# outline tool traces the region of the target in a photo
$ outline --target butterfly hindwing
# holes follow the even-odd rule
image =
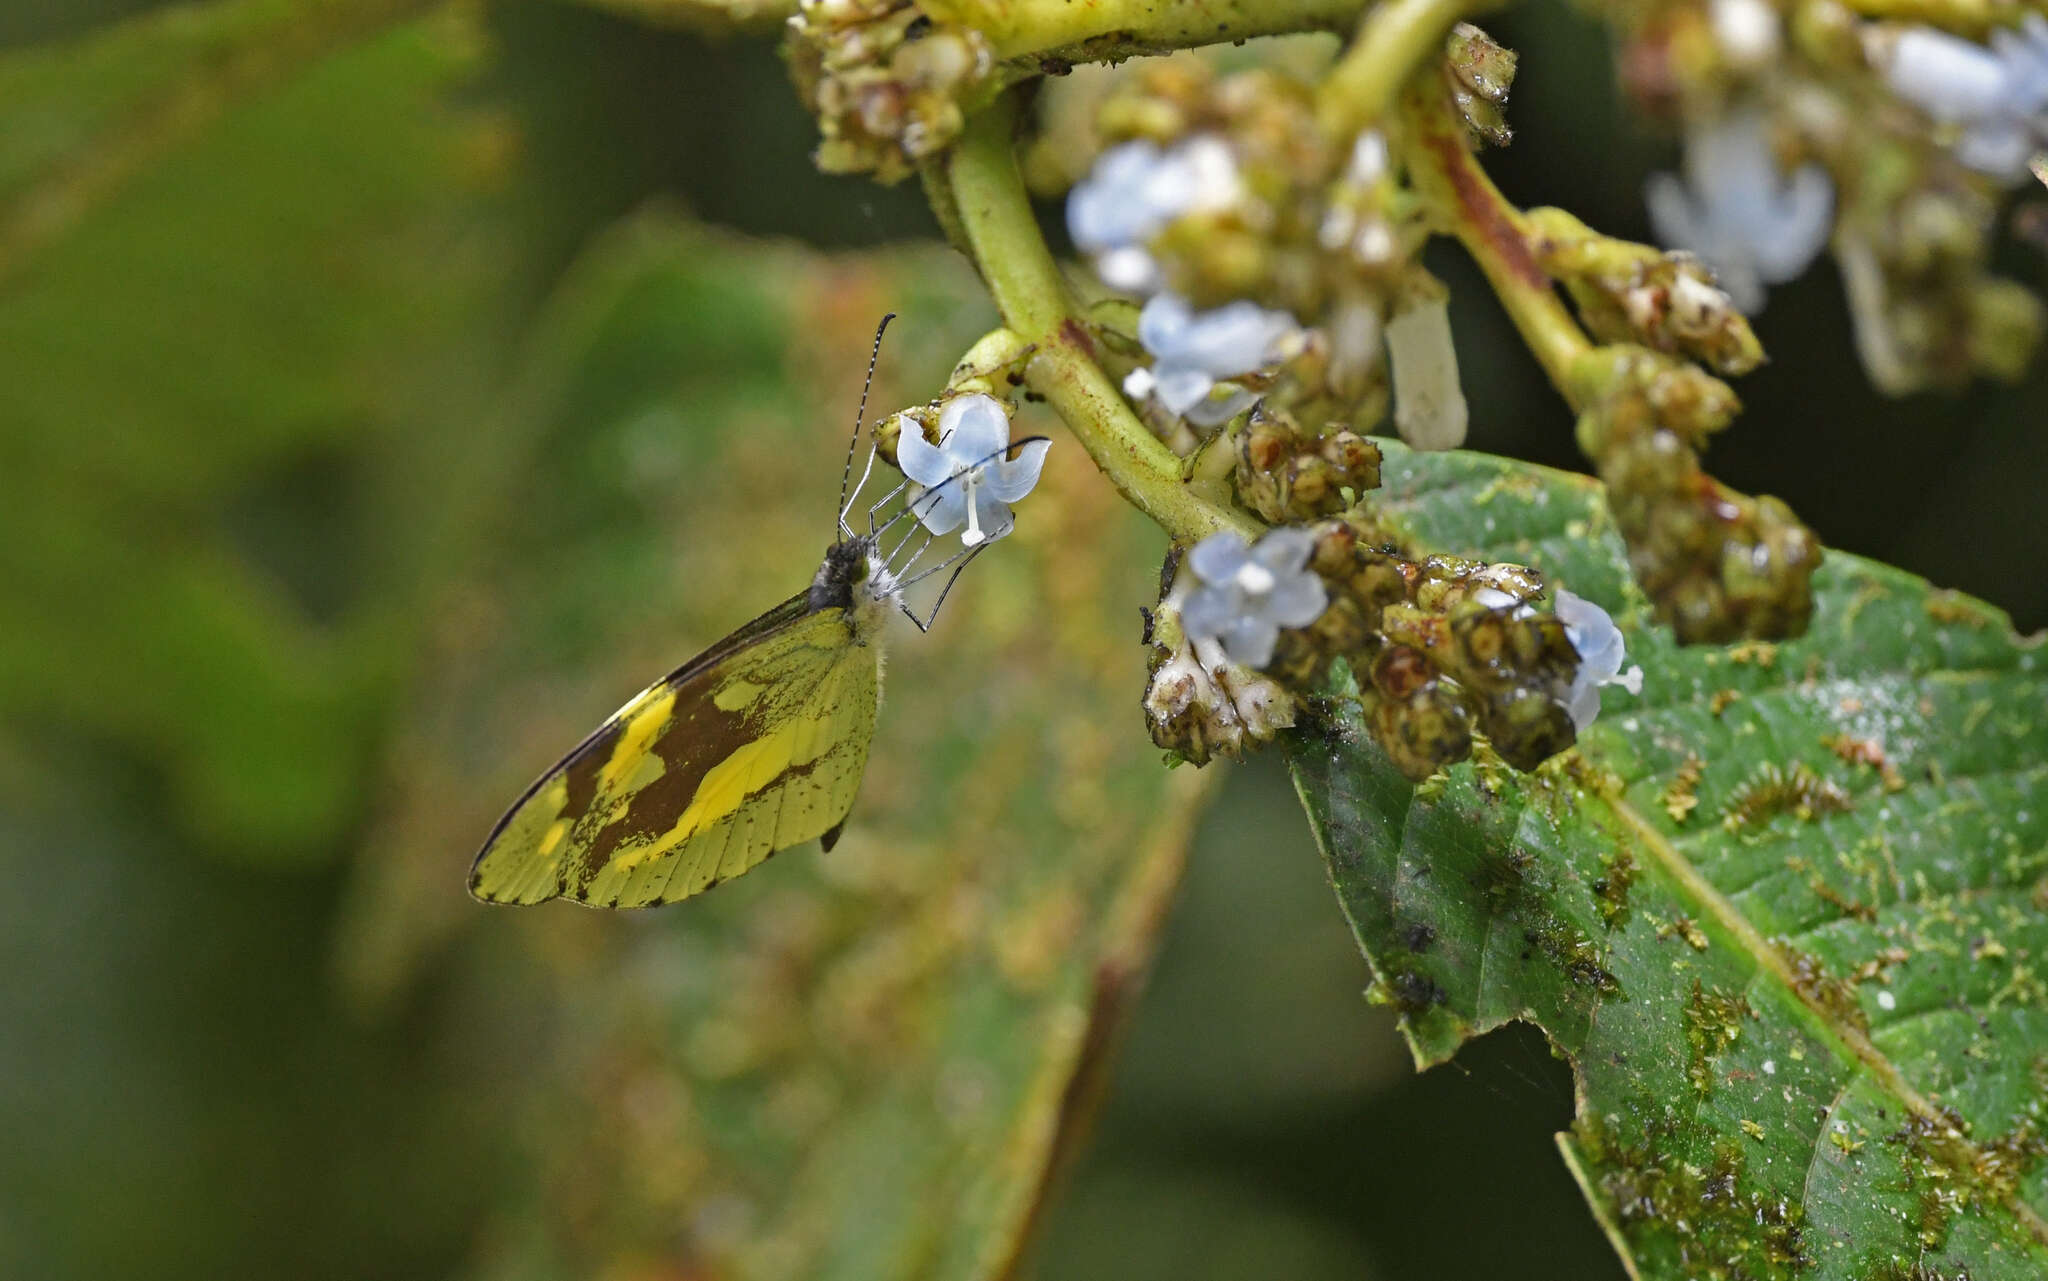
[[[841,824],[853,805],[872,736],[878,695],[879,650],[856,634],[850,613],[837,607],[811,610],[801,594],[758,619],[632,700],[534,785],[488,840],[472,871],[471,892],[491,902],[531,903],[562,895],[597,907],[650,906],[688,896],[748,870],[778,850],[827,834]]]

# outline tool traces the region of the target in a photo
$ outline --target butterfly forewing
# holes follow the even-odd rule
[[[475,862],[470,887],[477,898],[527,904],[562,895],[598,907],[650,906],[689,896],[748,870],[776,851],[824,835],[844,820],[855,799],[872,734],[878,694],[879,648],[853,635],[851,616],[840,608],[809,609],[802,595],[778,607],[635,698],[538,781],[502,821]]]

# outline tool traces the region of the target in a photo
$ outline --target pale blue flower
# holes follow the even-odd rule
[[[1241,186],[1228,144],[1216,135],[1196,134],[1165,149],[1149,141],[1126,142],[1104,152],[1070,194],[1066,209],[1069,232],[1077,248],[1090,255],[1104,283],[1125,294],[1148,295],[1161,287],[1159,268],[1146,243],[1182,214],[1228,205],[1239,197]]]
[[[1767,286],[1791,280],[1801,274],[1829,240],[1833,222],[1834,193],[1831,180],[1820,166],[1807,163],[1789,175],[1782,174],[1772,153],[1764,117],[1752,111],[1737,111],[1687,134],[1682,179],[1670,173],[1652,174],[1645,188],[1646,205],[1657,236],[1665,245],[1689,250],[1712,267],[1722,288],[1741,311],[1753,314],[1763,309]]]
[[[1624,637],[1605,609],[1562,588],[1556,593],[1555,613],[1580,661],[1575,679],[1564,701],[1578,733],[1584,733],[1600,712],[1602,686],[1618,685],[1639,696],[1645,675],[1639,665],[1620,672],[1626,657]],[[1518,597],[1494,587],[1484,585],[1473,592],[1471,599],[1489,609],[1508,609],[1513,619],[1533,617],[1536,611]]]
[[[1254,372],[1284,357],[1289,344],[1299,337],[1301,328],[1291,315],[1243,299],[1198,313],[1180,296],[1164,291],[1150,298],[1139,317],[1138,337],[1155,359],[1151,367],[1135,370],[1125,381],[1125,391],[1135,399],[1156,398],[1169,412],[1201,427],[1217,426],[1249,407],[1256,397],[1238,386],[1219,386],[1220,381]]]
[[[1314,546],[1314,536],[1302,528],[1282,527],[1271,530],[1250,546],[1239,533],[1224,531],[1205,538],[1188,553],[1187,564],[1198,585],[1188,592],[1179,610],[1183,633],[1199,652],[1205,641],[1219,643],[1229,661],[1255,670],[1271,662],[1281,628],[1305,627],[1321,616],[1329,601],[1322,579],[1306,567]]]
[[[933,446],[908,419],[898,442],[898,466],[914,484],[910,499],[911,508],[930,533],[941,536],[965,524],[961,540],[969,547],[1005,536],[1015,525],[1009,504],[1021,499],[1037,484],[1050,442],[1041,440],[1025,444],[1015,459],[1009,457],[1010,418],[1001,402],[985,394],[970,394],[949,400],[939,414],[940,442]]]
[[[2031,158],[2048,146],[2048,18],[2029,13],[2017,28],[1998,28],[1991,33],[1989,48],[1929,27],[1917,26],[1877,36],[1877,60],[1891,88],[1938,123],[1959,129],[1951,148],[1959,161],[1971,168],[2011,183],[2027,175]]]
[[[1633,666],[1624,674],[1621,669],[1626,657],[1624,637],[1605,609],[1564,589],[1556,592],[1555,613],[1581,662],[1566,702],[1577,731],[1582,734],[1600,713],[1602,686],[1619,685],[1632,694],[1640,695],[1644,676],[1641,666]]]

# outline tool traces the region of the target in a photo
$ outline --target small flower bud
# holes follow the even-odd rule
[[[1380,484],[1381,455],[1378,447],[1350,430],[1338,429],[1325,436],[1312,435],[1283,413],[1269,412],[1264,405],[1255,408],[1247,425],[1235,437],[1237,460],[1235,478],[1239,500],[1271,524],[1297,523],[1340,511]]]
[[[1517,55],[1492,40],[1484,31],[1469,23],[1458,23],[1448,39],[1446,52],[1454,102],[1475,137],[1498,146],[1508,145],[1513,134],[1506,122],[1504,110],[1516,68]]]
[[[976,29],[937,27],[907,0],[807,0],[788,24],[788,58],[800,94],[818,120],[821,138],[816,161],[827,173],[872,172],[883,182],[896,182],[953,141],[965,121],[960,101],[972,95],[994,73],[995,61],[988,39]]]
[[[1696,447],[1734,411],[1733,393],[1702,372],[1646,350],[1611,348],[1578,371],[1593,392],[1578,427],[1579,442],[1598,467],[1617,526],[1627,544],[1631,568],[1660,620],[1671,624],[1680,643],[1790,637],[1804,632],[1812,608],[1810,579],[1820,560],[1819,542],[1780,501],[1736,494],[1703,473]]]

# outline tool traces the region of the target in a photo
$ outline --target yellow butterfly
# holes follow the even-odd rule
[[[1007,473],[1008,484],[985,483],[1010,494],[1025,471],[1034,483],[1045,452],[1043,437],[1022,442],[1024,458],[1000,461],[1011,450],[1004,416],[1002,445],[934,486],[923,487],[890,522],[856,537],[847,526],[843,482],[839,532],[808,588],[737,630],[630,701],[532,785],[496,826],[474,862],[469,884],[473,897],[492,903],[531,904],[558,897],[600,907],[646,907],[688,897],[750,870],[774,853],[815,838],[831,849],[854,802],[870,747],[880,695],[883,624],[910,581],[952,566],[956,577],[968,558],[1008,529],[1006,523],[937,568],[906,577],[879,550],[881,537],[895,521],[914,514],[935,534],[951,529],[937,509],[962,507],[948,487],[962,479],[970,499],[987,463]],[[919,437],[909,452],[938,450]],[[987,508],[1006,522],[1007,506]],[[916,530],[893,549],[899,555]]]

